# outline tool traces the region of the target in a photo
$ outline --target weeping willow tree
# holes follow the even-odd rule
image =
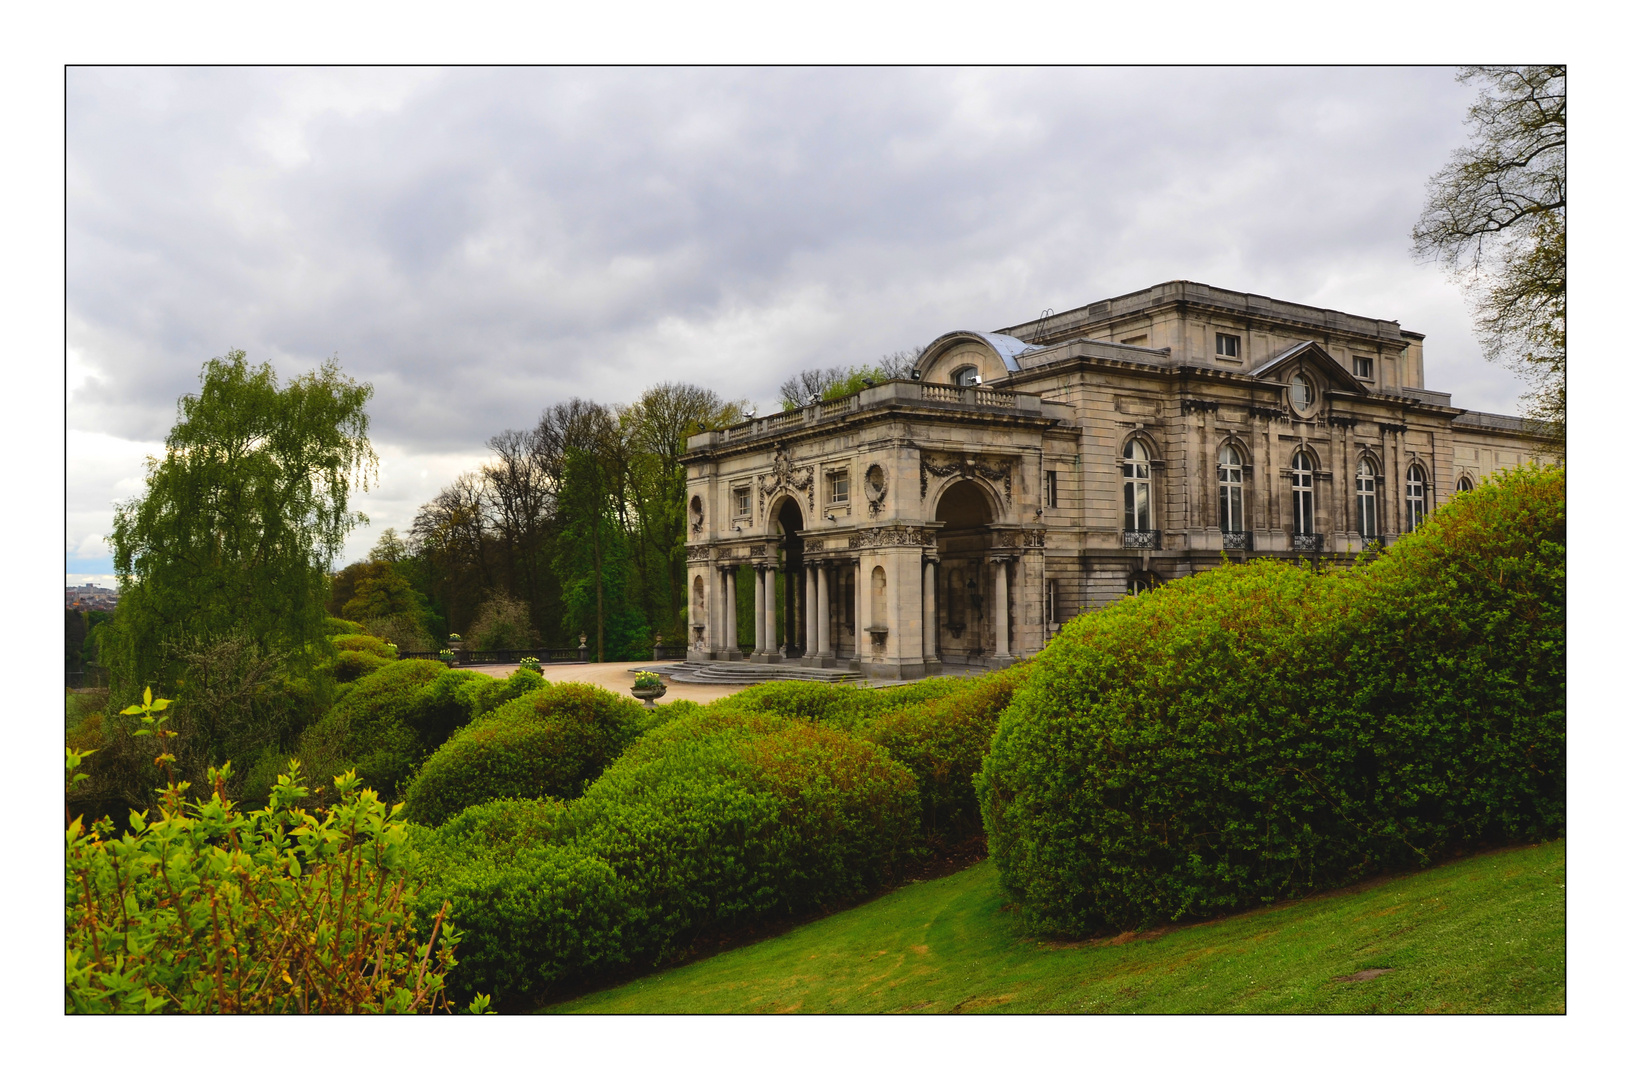
[[[116,508],[112,538],[122,600],[105,648],[116,698],[140,694],[142,686],[175,687],[185,665],[179,654],[198,643],[234,639],[285,657],[293,674],[309,670],[324,646],[328,569],[350,529],[366,520],[348,507],[354,484],[366,488],[378,462],[368,439],[365,407],[373,388],[344,376],[333,358],[281,388],[271,365],[250,366],[239,349],[204,364],[199,393],[183,397],[162,458],[149,458],[145,494]]]

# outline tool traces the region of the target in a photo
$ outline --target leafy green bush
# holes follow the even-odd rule
[[[456,733],[429,758],[406,789],[405,800],[408,820],[436,825],[469,806],[499,798],[575,797],[643,732],[642,708],[631,700],[588,685],[567,683],[548,686],[524,695],[480,717]]]
[[[689,710],[640,739],[578,799],[560,808],[526,812],[515,802],[474,808],[437,830],[414,834],[424,854],[421,910],[433,910],[445,900],[466,934],[457,985],[480,987],[506,999],[538,992],[555,981],[683,954],[699,936],[769,916],[807,912],[866,893],[888,878],[913,848],[918,806],[912,776],[877,747],[837,731],[786,719],[717,708]],[[548,840],[529,844],[517,838],[524,828]]]
[[[334,678],[341,683],[353,682],[365,675],[373,673],[393,661],[371,651],[351,650],[344,650],[337,653],[332,668]]]
[[[456,693],[461,703],[472,718],[482,715],[529,692],[549,686],[548,681],[538,672],[522,668],[511,674],[507,679],[501,680],[483,675],[465,682],[458,687]]]
[[[877,717],[859,731],[860,736],[879,745],[914,774],[921,802],[923,835],[932,847],[952,846],[983,831],[974,783],[997,726],[999,717],[1028,673],[1024,664],[971,679],[955,680],[949,693],[938,692],[899,706]],[[885,692],[901,695],[904,687]]]
[[[359,651],[369,653],[385,660],[395,660],[395,655],[383,639],[364,633],[336,634],[329,639],[338,652]]]
[[[846,731],[856,730],[883,713],[917,702],[930,700],[954,692],[958,681],[951,679],[928,679],[896,688],[880,689],[800,681],[775,681],[752,686],[725,699],[720,704],[730,708],[816,723]]]
[[[325,632],[331,636],[340,635],[367,634],[367,629],[362,623],[330,616],[325,619]]]
[[[1414,866],[1478,845],[1557,836],[1564,825],[1564,471],[1532,468],[1514,471],[1455,499],[1379,558],[1351,570],[1320,572],[1266,561],[1210,571],[1074,620],[1038,659],[1001,721],[977,785],[990,845],[1004,884],[1034,931],[1073,934],[1211,914],[1336,886],[1388,868]]]
[[[355,681],[351,690],[302,736],[298,746],[299,756],[316,775],[331,775],[352,769],[385,798],[392,800],[413,769],[455,729],[470,719],[469,706],[458,698],[457,690],[467,681],[491,678],[470,671],[451,671],[436,661],[409,660],[393,662]]]
[[[210,770],[211,798],[186,802],[183,787],[170,775],[157,820],[133,813],[127,833],[118,836],[105,818],[87,830],[82,817],[71,820],[66,835],[66,1012],[292,1013],[423,1012],[450,1007],[443,988],[459,936],[442,905],[431,919],[416,923],[413,892],[406,879],[406,826],[352,775],[335,778],[340,804],[319,818],[298,807],[306,794],[294,765],[278,779],[268,809],[242,814],[223,792],[231,769]],[[159,762],[169,769],[171,739],[160,714],[168,704],[147,694],[135,711],[148,726],[137,734],[159,742]],[[75,771],[85,757],[71,747],[66,754],[70,788],[85,777]],[[486,999],[477,999],[471,1011],[485,1011]]]

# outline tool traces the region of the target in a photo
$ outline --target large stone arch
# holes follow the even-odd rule
[[[956,477],[939,488],[932,503],[934,520],[940,525],[935,534],[936,555],[941,563],[936,578],[937,653],[944,663],[983,666],[998,652],[996,634],[998,621],[992,607],[998,592],[994,575],[1007,572],[1005,566],[991,562],[996,527],[1001,523],[1002,498],[980,478]]]
[[[804,655],[805,647],[803,630],[805,617],[804,578],[806,567],[804,559],[805,542],[800,532],[808,527],[805,510],[796,493],[781,496],[771,501],[767,526],[773,537],[777,537],[777,565],[780,589],[776,610],[776,629],[766,646],[774,650],[777,636],[784,644],[788,658]]]

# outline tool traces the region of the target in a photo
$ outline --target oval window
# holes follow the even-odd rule
[[[1300,413],[1306,413],[1312,409],[1314,404],[1315,394],[1313,383],[1305,376],[1299,373],[1292,378],[1290,386],[1291,403],[1293,408]]]

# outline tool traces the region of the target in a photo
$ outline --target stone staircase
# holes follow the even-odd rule
[[[812,668],[791,664],[762,664],[729,661],[711,662],[687,662],[651,667],[673,682],[706,684],[745,685],[767,681],[806,681],[828,683],[853,683],[862,681],[862,674],[849,669],[846,661],[841,661],[845,666],[837,668]]]

